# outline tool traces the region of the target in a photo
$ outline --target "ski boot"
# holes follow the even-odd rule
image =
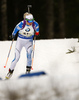
[[[26,69],[26,75],[28,72],[29,74],[31,70],[31,66],[27,66]]]
[[[9,71],[6,76],[5,79],[10,79],[12,75],[14,70],[9,69]]]

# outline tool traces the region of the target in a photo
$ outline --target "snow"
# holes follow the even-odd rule
[[[20,75],[25,73],[26,68],[26,64],[27,60],[26,57],[26,53],[25,48],[23,48],[21,54],[20,59],[17,64],[15,68],[15,70],[11,79],[9,80],[4,80],[0,80],[0,100],[79,100],[79,46],[78,39],[73,39],[60,39],[42,40],[36,40],[35,45],[35,54],[34,59],[33,70],[30,72],[37,72],[42,71],[46,72],[46,75],[36,76],[35,77],[18,79],[18,78]],[[0,77],[3,79],[5,79],[5,77],[7,73],[10,66],[10,64],[14,57],[14,53],[16,41],[14,41],[10,55],[6,68],[4,68],[5,63],[7,58],[11,43],[11,41],[0,41]],[[66,53],[68,50],[69,49],[73,50],[71,49],[75,48],[75,52],[67,54]]]

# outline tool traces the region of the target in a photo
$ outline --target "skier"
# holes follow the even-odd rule
[[[11,66],[10,66],[8,74],[6,75],[6,79],[9,79],[12,75],[17,62],[18,62],[18,61],[20,57],[20,53],[23,47],[25,47],[27,54],[27,59],[26,72],[30,73],[31,69],[32,59],[31,55],[32,56],[33,45],[33,41],[34,35],[37,36],[39,35],[39,25],[34,19],[33,15],[31,13],[26,12],[23,16],[24,20],[22,21],[18,24],[16,26],[14,29],[13,33],[12,34],[12,39],[14,39],[16,34],[17,34],[18,31],[18,37],[16,42],[15,51],[15,57],[11,64]]]

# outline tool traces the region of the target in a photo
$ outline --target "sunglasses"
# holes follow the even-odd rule
[[[32,23],[34,20],[35,19],[31,19],[29,20],[30,19],[25,19],[28,23]]]

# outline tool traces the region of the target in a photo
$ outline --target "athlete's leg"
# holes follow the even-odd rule
[[[33,44],[33,40],[32,40],[28,42],[29,43],[25,45],[27,56],[27,60],[26,71],[29,71],[30,73],[32,61],[32,56]]]
[[[15,56],[11,64],[10,69],[13,70],[14,70],[15,67],[17,62],[18,62],[18,61],[20,57],[20,53],[23,46],[22,45],[22,41],[18,38],[16,43],[15,52]]]
[[[31,66],[32,62],[32,54],[33,46],[32,45],[30,46],[29,47],[27,51],[27,66]]]

